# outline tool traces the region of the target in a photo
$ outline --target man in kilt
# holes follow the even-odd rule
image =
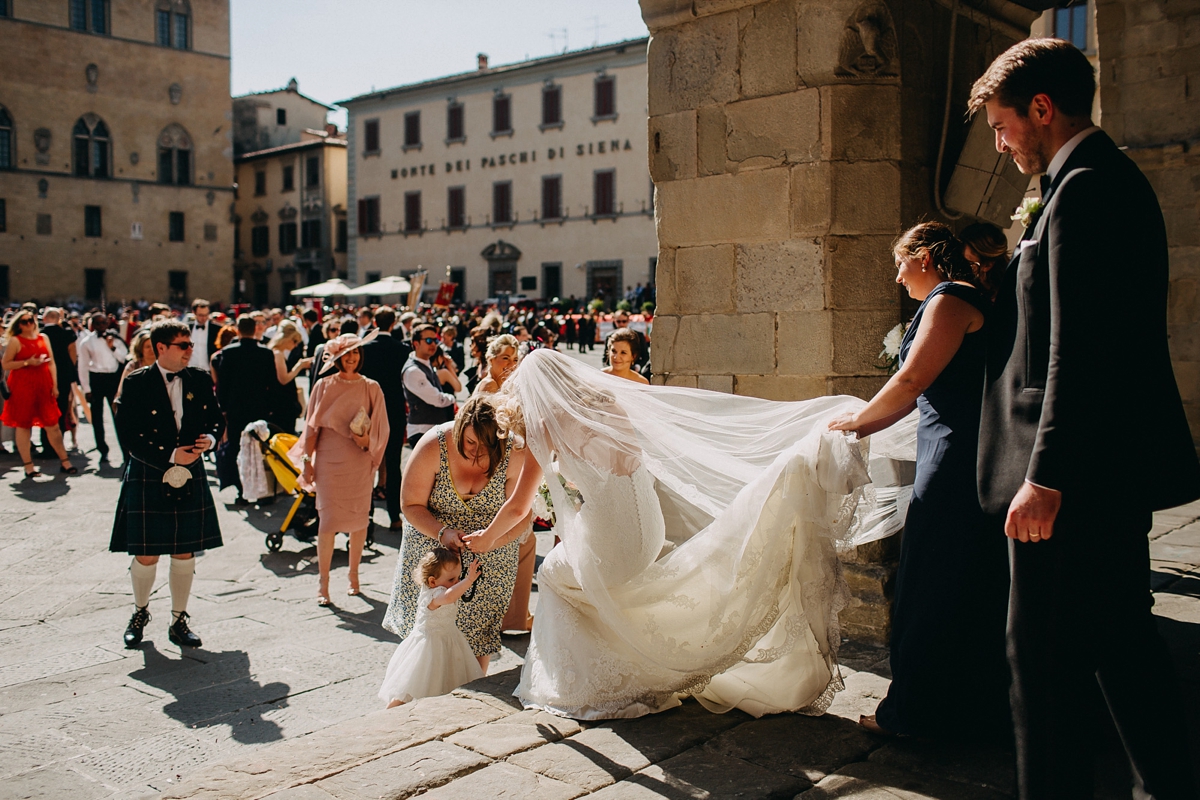
[[[124,635],[125,646],[132,649],[142,642],[144,626],[150,621],[148,606],[160,555],[170,555],[169,584],[173,610],[168,640],[182,647],[200,647],[201,639],[188,628],[186,607],[194,575],[194,552],[220,547],[223,542],[200,455],[214,446],[224,424],[208,372],[187,366],[193,346],[188,326],[178,321],[159,321],[150,328],[156,363],[127,375],[116,409],[116,427],[129,452],[110,543],[110,552],[127,552],[134,557],[130,567],[135,609]],[[163,480],[174,466],[190,472],[190,478],[178,489]],[[183,477],[179,469],[171,477]]]

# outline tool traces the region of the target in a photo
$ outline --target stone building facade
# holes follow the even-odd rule
[[[474,301],[505,294],[532,298],[622,296],[625,288],[654,281],[657,251],[653,218],[653,188],[646,167],[646,39],[639,39],[493,68],[482,54],[476,71],[370,93],[338,103],[349,109],[350,281],[361,283],[426,267],[433,287],[447,275],[459,286],[459,299]]]
[[[346,141],[330,131],[306,131],[300,141],[240,155],[235,160],[236,185],[234,274],[236,299],[259,306],[286,304],[292,290],[344,274],[346,267],[347,233],[346,166]]]
[[[141,298],[185,304],[196,294],[215,301],[228,300],[231,290],[233,170],[231,143],[229,9],[228,0],[106,0],[102,2],[7,0],[0,11],[0,148],[0,300],[116,302]]]
[[[251,152],[272,148],[301,141],[306,130],[325,131],[327,116],[332,107],[300,93],[297,80],[293,77],[283,89],[252,93],[232,98],[234,157]]]

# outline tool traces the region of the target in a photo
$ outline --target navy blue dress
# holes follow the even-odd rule
[[[918,400],[917,464],[913,495],[906,519],[894,597],[894,615],[890,657],[893,682],[875,714],[880,725],[894,733],[943,738],[977,734],[1004,736],[1011,727],[1007,693],[1009,677],[1005,648],[1008,584],[1007,542],[1001,525],[984,514],[977,498],[976,465],[983,382],[985,336],[983,330],[967,334],[956,355]],[[946,281],[938,285],[922,303],[906,333],[900,349],[901,364],[907,358],[924,312],[935,298],[944,294],[962,299],[987,314],[992,304],[979,289]]]

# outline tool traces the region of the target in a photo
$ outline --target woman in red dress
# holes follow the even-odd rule
[[[24,464],[25,476],[28,481],[39,474],[32,461],[31,450],[31,428],[42,427],[61,462],[60,473],[77,474],[78,470],[68,460],[58,423],[60,414],[56,399],[58,392],[55,367],[51,348],[47,337],[39,332],[36,316],[32,311],[23,310],[13,318],[6,332],[6,341],[1,366],[6,373],[10,396],[5,402],[0,419],[4,424],[16,429],[17,448]]]

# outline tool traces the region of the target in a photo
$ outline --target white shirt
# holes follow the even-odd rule
[[[428,404],[435,407],[446,407],[455,404],[455,398],[453,394],[445,393],[430,383],[426,374],[418,368],[410,367],[404,371],[402,377],[405,388]],[[437,425],[433,424],[407,424],[407,431],[408,435],[425,433]],[[415,357],[413,358],[432,370],[432,365],[428,360]]]
[[[190,337],[193,344],[193,348],[189,365],[203,370],[207,372],[210,370],[209,355],[207,351],[208,341],[208,325],[213,324],[211,318],[205,325],[193,324]]]
[[[178,375],[178,373],[169,373],[156,361],[156,366],[163,378],[166,389],[171,402],[177,430],[181,428],[184,411],[183,406],[183,380],[179,377],[168,381],[167,376],[173,374]],[[209,434],[204,435],[209,439],[209,448],[215,445],[215,438]],[[193,443],[180,443],[180,446],[189,446]],[[174,452],[171,458],[171,463],[174,463]]]
[[[77,346],[78,360],[78,371],[82,390],[86,393],[90,392],[90,384],[89,373],[115,374],[120,371],[128,355],[127,346],[118,338],[114,338],[110,349],[107,338],[91,331]]]
[[[1093,125],[1079,132],[1066,143],[1059,150],[1052,159],[1047,169],[1046,173],[1052,181],[1055,178],[1062,167],[1079,143],[1089,136],[1101,130],[1101,128]]]

